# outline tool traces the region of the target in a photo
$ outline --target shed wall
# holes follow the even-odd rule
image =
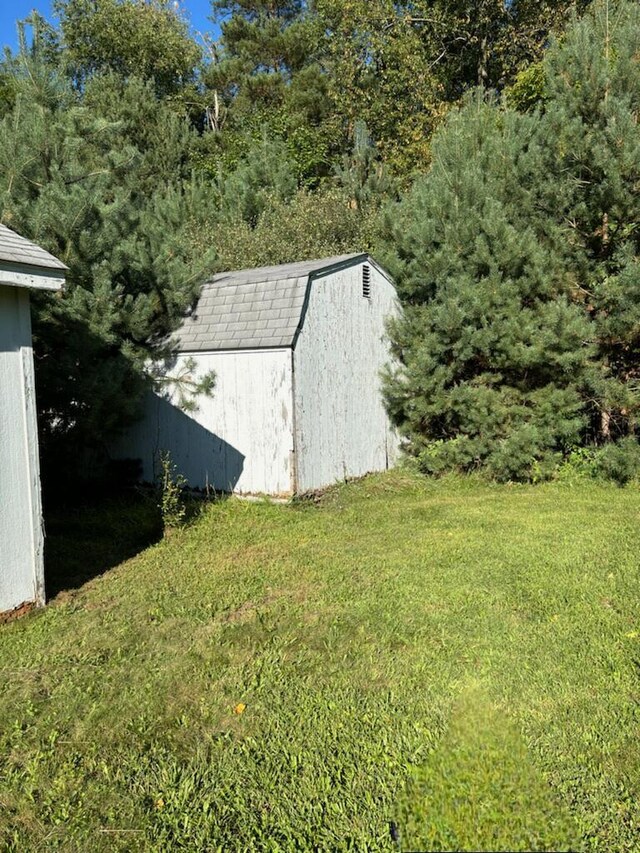
[[[178,470],[192,487],[244,493],[289,494],[292,489],[291,468],[293,452],[293,417],[291,349],[203,353],[179,356],[172,375],[183,373],[187,359],[192,358],[197,365],[195,373],[199,377],[212,370],[217,375],[213,397],[199,397],[197,412],[185,412],[171,402],[155,394],[148,394],[143,417],[114,448],[115,457],[136,457],[142,459],[144,480],[151,481],[156,477],[159,450],[168,450]]]
[[[384,320],[399,310],[394,286],[370,264],[370,298],[363,297],[363,265],[359,264],[313,281],[303,327],[294,350],[295,415],[297,488],[300,492],[320,488],[347,477],[359,476],[391,467],[397,459],[398,439],[390,424],[382,402],[380,372],[390,358]]]
[[[30,315],[28,290],[0,285],[0,612],[11,610],[26,602],[44,603],[43,538],[41,522],[41,510]]]

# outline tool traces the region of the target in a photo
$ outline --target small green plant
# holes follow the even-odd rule
[[[565,457],[562,463],[558,468],[556,478],[559,480],[568,482],[585,478],[597,478],[601,475],[600,468],[600,456],[602,451],[594,446],[574,446]]]
[[[181,527],[184,523],[187,510],[184,498],[184,492],[187,482],[183,475],[177,473],[177,468],[172,459],[169,451],[164,450],[159,453],[160,472],[158,480],[159,506],[165,531]]]

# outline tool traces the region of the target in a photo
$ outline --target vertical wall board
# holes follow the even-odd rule
[[[114,458],[141,458],[143,466],[143,478],[149,482],[155,480],[159,450],[168,450],[178,470],[193,488],[205,488],[242,493],[288,494],[292,492],[291,459],[293,447],[293,415],[291,353],[289,349],[271,350],[232,351],[179,355],[173,374],[180,375],[188,358],[195,360],[197,377],[213,370],[217,382],[212,397],[201,396],[197,401],[197,412],[184,412],[173,402],[152,393],[147,397],[144,416],[111,448]]]
[[[41,522],[40,489],[29,302],[28,291],[13,287],[0,286],[0,612],[11,610],[26,602],[44,603],[43,538]]]
[[[390,359],[384,320],[399,311],[395,287],[370,264],[370,297],[363,296],[363,264],[312,280],[309,301],[302,329],[294,350],[294,363],[297,487],[300,492],[320,488],[340,480],[391,467],[397,459],[398,439],[388,420],[381,396],[380,371]]]

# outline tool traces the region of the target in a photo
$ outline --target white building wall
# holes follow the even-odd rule
[[[41,522],[41,507],[30,315],[28,291],[20,288],[0,285],[0,612],[9,611],[26,602],[44,603],[43,537]]]
[[[197,366],[196,377],[213,370],[217,378],[212,397],[200,396],[197,412],[184,412],[177,406],[155,394],[147,396],[144,416],[112,450],[115,457],[141,458],[143,465],[143,478],[149,482],[155,479],[159,451],[168,450],[178,470],[192,487],[247,493],[290,494],[292,490],[293,415],[291,349],[198,353],[179,356],[173,374],[183,373],[186,360],[192,358]]]
[[[362,264],[313,280],[303,327],[294,350],[294,378],[297,488],[299,492],[320,488],[348,477],[359,476],[391,467],[397,459],[398,439],[390,424],[382,403],[380,371],[389,361],[388,341],[385,330],[385,319],[398,311],[397,295],[391,283],[371,263],[370,298],[363,297]]]

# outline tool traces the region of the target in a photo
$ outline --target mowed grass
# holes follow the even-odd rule
[[[567,850],[619,851],[640,849],[639,608],[640,493],[591,483],[513,488],[454,478],[435,482],[399,472],[335,488],[319,503],[288,506],[231,501],[205,506],[196,522],[56,600],[45,610],[0,629],[0,849],[17,851]],[[70,562],[73,577],[90,576],[94,557],[87,528],[97,511],[69,516],[49,545],[55,559]],[[109,543],[132,542],[143,525],[139,507],[111,507],[96,546],[101,568],[107,567]]]

